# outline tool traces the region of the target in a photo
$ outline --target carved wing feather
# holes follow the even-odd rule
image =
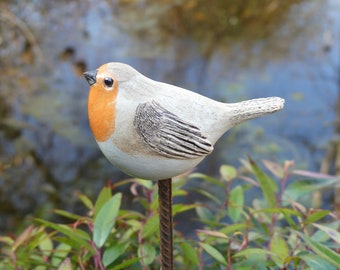
[[[152,102],[143,103],[138,106],[136,110],[136,114],[134,120],[134,127],[145,143],[150,146],[153,150],[162,155],[170,158],[181,159],[188,159],[202,157],[212,152],[213,147],[209,140],[202,134],[199,128],[181,119],[177,116],[164,108],[153,100]]]

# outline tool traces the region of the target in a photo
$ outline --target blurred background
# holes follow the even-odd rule
[[[174,84],[224,102],[234,102],[258,97],[279,96],[286,99],[286,106],[281,112],[245,123],[229,131],[217,144],[213,153],[195,170],[218,177],[220,164],[237,164],[249,155],[256,160],[267,159],[277,162],[294,159],[298,168],[335,174],[339,173],[340,106],[340,3],[336,0],[292,0],[288,1],[270,0],[229,1],[223,0],[131,0],[83,1],[3,0],[0,4],[0,233],[17,231],[34,217],[48,218],[49,210],[55,208],[78,212],[85,211],[78,203],[75,191],[80,191],[94,199],[106,181],[117,181],[128,177],[110,165],[100,152],[89,129],[87,115],[87,99],[89,87],[82,74],[85,70],[92,70],[109,61],[125,62],[152,79]],[[329,208],[333,207],[334,194],[330,193],[326,200]]]

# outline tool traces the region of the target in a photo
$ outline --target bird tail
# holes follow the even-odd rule
[[[277,97],[269,97],[267,98],[261,98],[244,101],[236,103],[228,104],[229,109],[228,113],[229,119],[233,126],[245,121],[262,116],[273,113],[282,109],[284,105],[285,100],[281,98]]]

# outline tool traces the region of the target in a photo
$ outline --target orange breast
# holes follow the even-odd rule
[[[107,140],[113,133],[115,129],[116,103],[116,99],[118,91],[118,86],[116,82],[114,89],[110,91],[105,90],[100,82],[99,82],[91,87],[88,100],[88,113],[90,125],[95,138],[99,142],[103,142]]]

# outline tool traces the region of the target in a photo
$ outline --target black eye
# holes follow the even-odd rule
[[[107,78],[104,78],[104,83],[106,87],[111,88],[114,82],[115,81],[111,78],[109,77],[105,77]]]

